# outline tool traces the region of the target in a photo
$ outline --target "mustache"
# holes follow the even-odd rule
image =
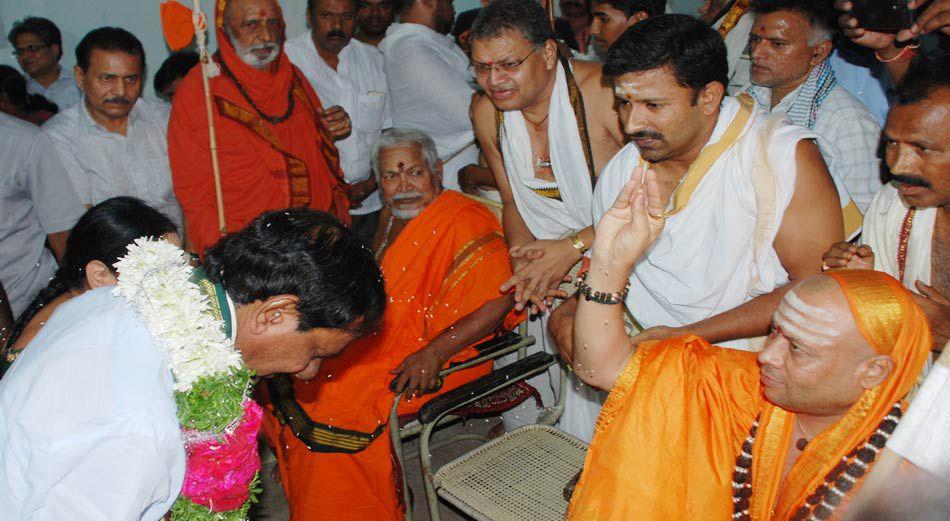
[[[129,105],[133,103],[128,97],[122,96],[118,96],[113,98],[108,98],[104,100],[104,103]]]
[[[890,179],[904,185],[920,187],[929,189],[932,188],[932,184],[926,180],[922,178],[913,176],[909,176],[897,174],[892,174]]]
[[[663,135],[657,132],[649,131],[641,131],[631,134],[630,136],[632,139],[637,140],[651,139],[656,140],[663,140]]]
[[[344,38],[346,37],[345,33],[340,30],[331,30],[331,31],[327,33],[327,38],[337,37],[340,38]]]
[[[271,42],[267,42],[269,43],[264,43],[252,46],[247,49],[247,52],[251,52],[259,50],[264,50],[273,51],[279,48],[278,44]]]
[[[410,192],[406,192],[393,195],[393,201],[398,201],[402,200],[419,198],[424,196],[423,192],[415,191]]]

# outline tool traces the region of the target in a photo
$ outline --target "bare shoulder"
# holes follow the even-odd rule
[[[592,93],[599,90],[609,93],[611,89],[611,85],[609,79],[605,78],[603,74],[603,65],[599,62],[592,62],[574,59],[572,62],[572,67],[577,84],[584,94]]]
[[[476,134],[481,135],[494,135],[493,129],[495,128],[495,108],[488,96],[483,94],[474,97],[470,107],[470,114]]]

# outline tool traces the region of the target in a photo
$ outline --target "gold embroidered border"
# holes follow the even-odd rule
[[[736,98],[740,103],[740,108],[738,113],[723,135],[717,142],[706,146],[695,161],[691,164],[680,187],[673,195],[673,208],[667,215],[674,215],[686,207],[694,191],[712,166],[719,157],[734,145],[751,117],[754,103],[751,97],[743,95]]]
[[[780,486],[790,437],[793,417],[791,413],[767,403],[760,417],[755,444],[753,448],[752,487],[753,494],[750,500],[750,513],[753,519],[769,520],[772,507],[775,503]]]
[[[859,434],[866,438],[872,434],[877,422],[865,433],[856,433],[865,424],[869,412],[879,397],[881,386],[865,392],[858,401],[835,426],[811,440],[788,474],[779,496],[780,500],[775,509],[777,516],[787,516],[777,518],[784,519],[802,504],[807,495],[817,488],[826,476],[842,458],[852,450],[856,444],[848,441]]]
[[[655,347],[656,343],[645,343],[635,348],[623,371],[617,378],[603,406],[595,424],[595,432],[599,433],[604,432],[614,419],[621,408],[625,403],[625,397],[634,387],[638,379],[643,360],[651,349]]]
[[[289,193],[289,205],[293,207],[306,207],[310,205],[310,179],[305,162],[283,149],[277,137],[270,128],[259,116],[236,104],[219,96],[215,96],[215,102],[219,112],[223,116],[240,124],[267,142],[272,148],[284,157]]]

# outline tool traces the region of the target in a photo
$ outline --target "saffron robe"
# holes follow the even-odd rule
[[[224,2],[217,2],[217,39],[219,47],[215,62],[234,76],[241,87],[224,70],[209,80],[211,93],[226,226],[228,231],[236,231],[265,211],[298,206],[306,206],[327,212],[349,225],[349,203],[336,149],[317,115],[322,104],[301,72],[291,63],[282,49],[276,60],[265,70],[256,69],[241,61],[222,28]],[[199,66],[191,69],[176,91],[168,131],[168,151],[175,193],[184,212],[188,239],[200,255],[220,237],[202,72]],[[273,124],[260,116],[240,88],[265,115],[283,117],[292,102],[293,110],[286,120]]]
[[[878,353],[890,355],[895,369],[883,383],[865,392],[838,423],[810,441],[783,481],[782,477],[796,415],[768,402],[761,391],[756,354],[712,346],[695,335],[641,344],[617,379],[599,417],[582,476],[574,492],[569,512],[569,520],[727,520],[733,515],[733,471],[742,446],[755,420],[759,421],[752,452],[750,513],[752,520],[790,520],[841,460],[868,439],[894,404],[901,401],[913,385],[929,353],[930,335],[925,316],[901,284],[884,273],[861,270],[840,270],[827,273],[842,286],[863,336]],[[840,508],[831,519],[838,519]]]
[[[453,191],[445,191],[405,227],[380,260],[389,299],[378,331],[352,342],[339,357],[324,360],[318,376],[309,382],[294,382],[296,399],[313,421],[334,427],[321,442],[332,445],[336,428],[379,434],[364,450],[353,454],[312,452],[285,426],[281,426],[270,409],[265,417],[264,429],[272,446],[276,447],[281,477],[294,520],[329,519],[336,521],[396,520],[402,518],[401,482],[394,465],[394,456],[386,425],[395,395],[388,387],[395,376],[389,373],[407,356],[426,346],[430,341],[487,302],[502,297],[497,288],[511,276],[506,246],[498,220],[483,206]],[[490,372],[491,364],[483,364],[449,375],[438,393],[400,404],[400,416],[418,411],[427,400]],[[474,348],[468,346],[455,355],[448,363],[465,361],[478,355]],[[506,327],[513,325],[515,315],[510,315]],[[341,436],[339,443],[345,447],[348,440]]]

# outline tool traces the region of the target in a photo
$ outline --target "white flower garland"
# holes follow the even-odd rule
[[[219,319],[214,316],[209,299],[190,278],[193,272],[182,250],[163,240],[141,237],[128,246],[128,253],[114,265],[120,275],[114,294],[125,297],[144,320],[150,332],[169,356],[175,392],[188,392],[198,379],[231,372],[243,366],[241,355],[235,348],[234,342],[223,333]]]

